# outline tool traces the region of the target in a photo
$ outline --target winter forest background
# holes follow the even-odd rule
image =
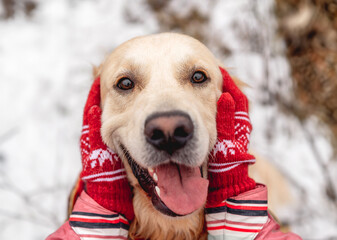
[[[68,195],[81,168],[78,142],[81,130],[82,111],[92,79],[92,66],[99,64],[114,47],[135,36],[167,31],[181,32],[196,37],[208,46],[230,72],[251,86],[245,90],[251,102],[251,117],[254,129],[250,149],[273,169],[255,177],[272,182],[274,174],[280,174],[284,179],[284,183],[274,182],[273,189],[280,192],[271,202],[273,211],[279,218],[285,230],[290,229],[306,239],[337,239],[337,23],[337,2],[333,0],[172,0],[113,0],[0,0],[0,209],[0,239],[42,239],[55,230],[65,221]]]

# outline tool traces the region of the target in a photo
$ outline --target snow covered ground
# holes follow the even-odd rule
[[[0,239],[43,239],[64,222],[66,216],[67,196],[81,168],[78,143],[81,129],[82,111],[88,90],[92,80],[92,65],[98,65],[107,53],[121,43],[133,37],[160,31],[160,26],[154,14],[144,1],[116,0],[83,1],[52,0],[46,1],[38,0],[38,7],[30,19],[19,11],[14,18],[0,21],[0,204]],[[203,14],[208,15],[209,46],[231,71],[235,75],[253,87],[246,92],[252,102],[251,115],[254,128],[251,145],[253,150],[270,161],[291,179],[293,202],[277,212],[280,218],[290,224],[291,229],[307,239],[337,239],[337,219],[336,206],[329,201],[324,190],[326,175],[319,163],[327,165],[333,183],[337,182],[337,166],[331,162],[332,156],[332,149],[325,136],[325,130],[315,118],[300,123],[294,116],[286,115],[275,101],[270,101],[271,94],[276,92],[286,99],[292,99],[291,92],[292,87],[289,66],[283,54],[283,45],[276,33],[276,23],[272,11],[273,2],[269,0],[260,0],[258,6],[247,0],[229,1],[209,1],[207,5],[202,1],[174,1],[170,5],[171,10],[182,15],[194,8],[202,9]],[[225,56],[211,44],[215,38],[219,45],[226,46],[231,52]],[[0,14],[4,11],[0,4]]]

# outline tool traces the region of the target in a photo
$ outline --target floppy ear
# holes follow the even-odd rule
[[[222,75],[222,80],[225,77],[224,74],[228,74],[232,80],[233,80],[237,87],[241,90],[246,87],[249,87],[249,85],[248,85],[242,81],[238,78],[229,74],[225,67],[221,64],[219,64],[219,69],[222,69],[224,73]],[[221,81],[221,86],[219,86],[219,89],[221,89],[221,94],[223,91],[223,81]]]
[[[101,64],[98,66],[93,65],[93,71],[92,69],[93,78],[96,79],[101,73],[103,64]]]
[[[67,218],[68,220],[73,210],[75,204],[82,191],[83,191],[85,187],[84,183],[80,177],[79,175],[78,177],[75,184],[72,189],[70,194],[68,198]]]
[[[240,90],[242,90],[244,88],[249,87],[249,85],[245,83],[238,78],[234,76],[231,76],[231,77]]]

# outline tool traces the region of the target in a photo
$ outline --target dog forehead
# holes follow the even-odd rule
[[[135,75],[141,76],[140,80],[146,84],[150,82],[156,85],[165,83],[169,85],[177,83],[172,79],[179,79],[180,75],[185,72],[200,68],[209,72],[211,78],[215,80],[215,84],[221,89],[221,74],[219,68],[219,62],[205,45],[190,36],[174,33],[163,33],[139,37],[130,40],[118,46],[107,58],[103,64],[101,75],[101,79],[108,88],[118,77],[124,73],[131,72]],[[103,96],[105,90],[103,88]]]
[[[116,48],[112,54],[129,61],[135,62],[140,65],[144,63],[149,64],[161,63],[162,66],[166,63],[178,63],[188,58],[196,59],[201,58],[205,60],[214,60],[213,54],[209,51],[207,47],[197,40],[191,37],[185,35],[173,33],[164,33],[162,34],[158,34],[135,38],[128,41]]]

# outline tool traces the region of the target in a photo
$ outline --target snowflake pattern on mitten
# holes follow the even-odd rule
[[[222,154],[224,158],[233,159],[237,155],[242,154],[246,154],[248,150],[249,146],[249,142],[251,130],[252,129],[248,113],[241,111],[235,113],[234,118],[236,121],[234,129],[235,133],[234,134],[234,140],[228,139],[218,140],[214,147],[214,148],[211,154],[214,158],[212,159],[216,159],[218,158],[217,154]],[[254,163],[256,158],[252,157],[252,159],[248,159],[237,161],[222,163],[210,162],[209,165],[210,169],[208,170],[211,172],[223,172],[228,171],[238,166],[243,163]],[[219,167],[224,167],[220,169]]]

